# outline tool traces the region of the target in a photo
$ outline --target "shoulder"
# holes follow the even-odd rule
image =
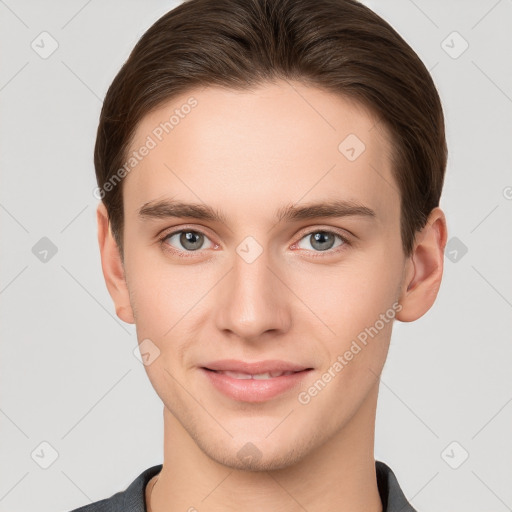
[[[376,460],[376,470],[379,493],[383,504],[383,512],[417,512],[409,502],[404,494],[394,473],[390,467],[383,462]]]
[[[103,499],[75,509],[69,512],[146,512],[145,499],[145,488],[150,479],[162,469],[162,464],[150,467],[144,471],[134,480],[130,484],[125,490],[117,492],[109,498]]]

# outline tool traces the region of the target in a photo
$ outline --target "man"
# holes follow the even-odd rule
[[[159,19],[142,37],[112,83],[104,102],[94,151],[98,187],[98,234],[104,277],[119,318],[135,325],[147,375],[164,405],[164,463],[143,471],[124,492],[76,510],[82,511],[278,511],[413,512],[390,467],[374,458],[374,432],[379,380],[387,355],[394,321],[411,322],[426,314],[436,299],[442,276],[447,221],[439,206],[447,155],[441,103],[431,77],[415,53],[385,21],[354,0],[188,0]]]

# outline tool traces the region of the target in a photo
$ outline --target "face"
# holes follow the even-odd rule
[[[365,108],[347,99],[294,82],[279,82],[243,92],[211,87],[188,92],[145,117],[139,125],[130,151],[150,146],[124,180],[124,271],[139,342],[144,340],[152,361],[144,368],[165,407],[206,455],[231,467],[258,469],[283,467],[301,459],[343,430],[372,393],[385,361],[404,278],[405,259],[400,236],[400,198],[390,168],[391,141],[384,129]],[[269,371],[276,374],[244,378]]]

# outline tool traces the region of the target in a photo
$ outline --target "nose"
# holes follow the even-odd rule
[[[266,335],[272,333],[274,337],[287,331],[291,324],[291,299],[293,295],[286,285],[286,278],[281,267],[269,261],[267,255],[264,250],[254,261],[246,260],[237,253],[234,258],[232,268],[219,285],[215,300],[215,311],[216,327],[225,334],[251,342],[259,340]]]

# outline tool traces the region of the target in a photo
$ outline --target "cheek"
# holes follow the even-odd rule
[[[355,329],[360,331],[375,324],[377,320],[391,308],[396,300],[395,292],[398,285],[398,276],[394,275],[393,270],[389,267],[386,269],[367,269],[359,275],[355,273],[350,277],[350,281],[347,286],[351,293],[345,299],[345,304],[343,310],[343,315],[345,319]],[[356,332],[350,333],[355,336]]]
[[[132,264],[130,284],[132,307],[136,312],[135,318],[137,337],[139,341],[141,353],[150,352],[152,361],[144,367],[150,381],[161,400],[173,410],[180,395],[180,387],[178,383],[182,381],[183,354],[187,349],[187,341],[190,336],[190,331],[187,336],[188,323],[193,319],[193,311],[190,304],[193,287],[187,291],[187,286],[181,281],[179,269],[175,268],[171,274],[169,267],[160,267],[153,265],[142,265],[138,267]]]
[[[299,296],[307,311],[306,315],[301,315],[304,326],[316,324],[335,344],[353,338],[366,327],[370,327],[393,306],[397,298],[397,293],[402,271],[399,260],[391,258],[383,252],[368,254],[348,259],[340,265],[328,269],[319,267],[310,271],[288,276],[294,290],[300,290]],[[393,310],[387,315],[392,316]]]
[[[200,296],[199,291],[194,293],[194,287],[190,281],[187,285],[180,281],[182,277],[177,271],[170,275],[150,275],[146,272],[139,275],[135,284],[133,282],[132,305],[136,312],[136,327],[140,336],[148,337],[163,345],[166,341],[176,336],[176,332],[182,328],[193,315],[193,308]]]
[[[172,296],[177,297],[182,297],[183,290],[179,289],[176,272],[169,276],[169,267],[165,268],[162,263],[150,257],[153,250],[145,252],[132,246],[127,248],[125,265],[131,305],[134,312],[137,332],[139,340],[148,338],[160,345],[158,341],[173,324],[179,312],[181,300],[172,300]],[[173,290],[172,295],[168,290]]]
[[[322,279],[323,293],[316,287],[309,287],[309,297],[304,299],[323,321],[324,325],[322,332],[326,333],[317,346],[317,352],[323,352],[321,375],[316,376],[322,383],[308,382],[309,385],[322,389],[325,383],[326,392],[322,391],[314,400],[319,413],[326,408],[332,409],[333,400],[340,405],[338,411],[333,411],[329,420],[334,428],[343,418],[352,414],[374,386],[386,361],[394,319],[400,307],[396,300],[396,292],[401,272],[401,266],[382,254],[382,258],[373,258],[333,270],[332,275]],[[312,316],[306,314],[301,329],[311,331]]]
[[[196,266],[171,264],[161,255],[153,258],[148,254],[138,254],[135,250],[126,264],[132,307],[135,312],[135,320],[138,340],[149,338],[159,348],[161,356],[155,366],[163,366],[176,369],[182,361],[182,356],[191,340],[201,338],[197,334],[204,326],[205,318],[208,318],[205,309],[209,303],[204,297],[213,287],[216,276],[202,266]]]

